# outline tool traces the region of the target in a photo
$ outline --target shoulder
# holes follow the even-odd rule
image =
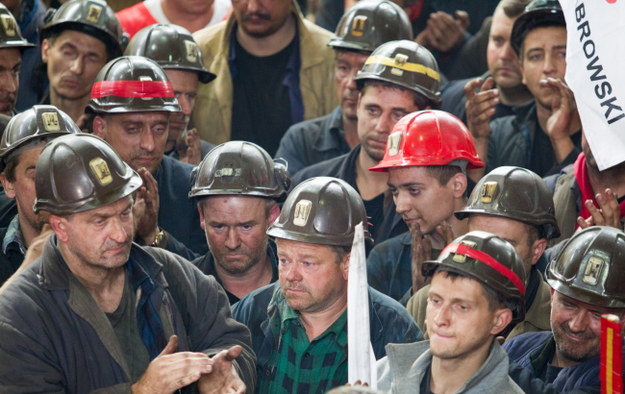
[[[293,187],[307,179],[319,176],[332,176],[336,177],[339,173],[339,170],[348,159],[349,153],[343,155],[309,166],[297,172],[293,177],[293,181],[292,185]]]
[[[334,37],[333,33],[323,28],[304,18],[300,18],[301,21],[307,33],[311,35],[312,40],[325,47],[330,40]]]
[[[115,14],[119,21],[121,22],[126,20],[130,20],[131,18],[138,17],[143,14],[149,12],[143,2],[138,3],[133,5],[129,7],[123,9],[119,11]]]
[[[542,331],[540,332],[531,332],[519,335],[505,342],[503,346],[504,349],[508,354],[511,360],[518,360],[525,357],[530,352],[546,343],[552,336],[552,331]]]
[[[229,19],[204,28],[194,33],[193,32],[193,37],[202,50],[202,54],[205,55],[205,50],[213,45],[213,43],[221,39],[224,35],[230,18]],[[208,59],[204,59],[205,61]]]
[[[414,326],[414,329],[417,329],[415,322],[409,314],[406,308],[402,306],[399,302],[384,294],[370,287],[369,290],[370,301],[373,309],[382,320],[386,320],[386,322],[393,322],[393,324],[403,324],[406,328]]]
[[[255,316],[266,316],[267,310],[270,302],[275,292],[280,290],[278,281],[255,290],[250,293],[243,298],[232,307],[232,316],[238,321],[247,325],[253,321]]]

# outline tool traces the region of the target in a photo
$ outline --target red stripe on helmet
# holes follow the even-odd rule
[[[91,92],[91,98],[100,98],[109,96],[147,98],[162,97],[175,97],[173,87],[169,81],[99,81],[94,83]]]
[[[442,256],[446,252],[463,255],[477,260],[489,266],[510,280],[517,289],[525,296],[525,285],[518,275],[510,269],[486,253],[472,248],[465,244],[457,243],[451,243],[445,247],[441,253]]]

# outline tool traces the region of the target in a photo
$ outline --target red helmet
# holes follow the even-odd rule
[[[470,132],[464,124],[456,117],[446,112],[437,110],[426,110],[415,112],[407,115],[397,122],[388,138],[384,157],[377,165],[369,170],[382,172],[394,167],[427,166],[440,166],[447,165],[456,160],[463,160],[468,162],[468,169],[480,168],[484,166],[476,151]]]

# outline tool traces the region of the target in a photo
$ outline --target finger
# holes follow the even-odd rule
[[[236,345],[227,350],[224,356],[225,360],[229,361],[233,361],[234,360],[240,356],[243,350],[243,347],[239,345]]]
[[[592,221],[592,217],[588,219],[588,221],[583,218],[580,216],[578,216],[576,220],[577,223],[580,229],[584,229],[593,225]]]
[[[178,339],[177,335],[171,335],[167,344],[163,350],[159,355],[160,356],[175,353],[178,347]]]
[[[494,80],[492,76],[489,76],[485,81],[481,87],[480,91],[486,91],[494,88],[495,87]]]
[[[464,30],[467,30],[470,25],[470,18],[469,14],[465,11],[461,10],[456,10],[455,13],[456,18],[457,22],[459,22],[461,26]]]
[[[475,78],[466,83],[464,89],[464,93],[466,98],[469,99],[475,95],[477,93],[476,90],[482,84],[483,80],[480,78]]]
[[[586,200],[584,203],[591,216],[592,219],[595,225],[605,225],[605,219],[602,212],[595,206],[592,200]]]

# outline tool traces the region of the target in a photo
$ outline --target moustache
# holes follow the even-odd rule
[[[580,332],[575,332],[570,329],[566,324],[564,324],[560,326],[564,333],[582,339],[593,339],[596,337],[593,333],[588,331]]]
[[[252,19],[252,18],[256,18],[269,21],[271,19],[270,15],[262,13],[247,13],[243,15],[243,21],[248,21]]]

